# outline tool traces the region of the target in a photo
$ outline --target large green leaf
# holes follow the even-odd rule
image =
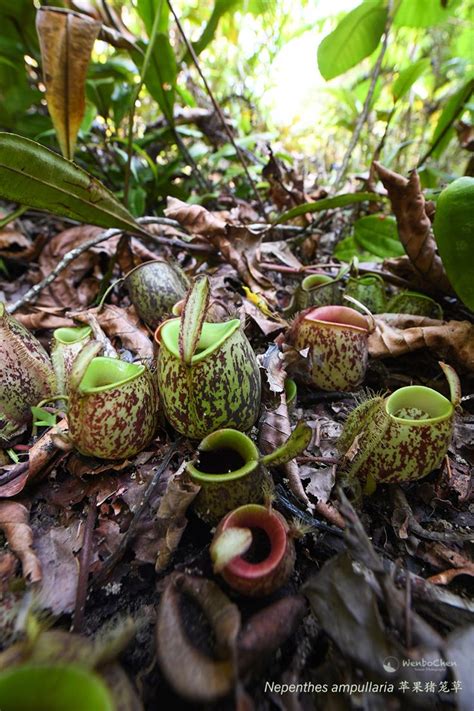
[[[394,104],[398,101],[408,92],[411,87],[423,73],[427,70],[430,65],[430,58],[423,58],[412,64],[400,72],[392,87],[392,93]]]
[[[471,79],[449,98],[441,114],[432,136],[431,145],[438,144],[432,153],[433,158],[439,158],[447,146],[452,136],[454,130],[453,123],[464,107],[474,90],[474,79]]]
[[[448,0],[445,4],[438,0],[402,0],[398,10],[395,15],[394,22],[395,26],[405,26],[417,28],[429,27],[441,23],[451,16],[456,8],[460,4],[460,0]]]
[[[358,193],[347,193],[328,198],[321,199],[316,202],[305,203],[289,210],[281,215],[274,223],[278,224],[308,213],[312,213],[335,208],[344,207],[356,203],[366,201],[384,201],[386,198],[375,193],[369,192],[362,192]]]
[[[146,234],[129,213],[97,179],[73,163],[35,142],[14,134],[0,133],[0,198],[75,219],[79,221],[107,228],[117,228],[139,234]]]
[[[367,0],[345,16],[333,31],[325,37],[319,46],[317,56],[320,73],[325,79],[329,80],[347,71],[373,52],[378,45],[384,29],[387,17],[387,8],[377,0]]]
[[[216,0],[214,6],[212,13],[207,24],[198,40],[192,44],[196,55],[199,55],[209,44],[212,40],[214,36],[221,18],[224,14],[233,10],[240,4],[240,0]],[[189,53],[186,53],[184,59],[188,64],[191,59]]]
[[[137,12],[144,24],[149,37],[151,37],[156,12],[160,9],[160,17],[158,27],[158,31],[167,34],[169,22],[169,7],[166,0],[137,0],[136,7]]]
[[[366,251],[371,253],[381,258],[397,257],[406,254],[403,246],[399,240],[396,221],[394,217],[382,215],[368,215],[357,220],[354,226],[354,237],[356,244]]]

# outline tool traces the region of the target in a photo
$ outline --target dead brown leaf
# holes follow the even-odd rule
[[[29,523],[29,511],[24,505],[18,502],[10,501],[0,501],[0,527],[4,533],[11,549],[20,560],[22,565],[23,575],[29,582],[34,583],[41,581],[42,577],[42,567],[39,559],[33,548],[33,537],[32,530]]]
[[[382,314],[375,316],[376,329],[369,337],[369,353],[375,358],[394,357],[423,348],[428,348],[436,352],[438,356],[457,363],[469,372],[474,372],[474,326],[467,321],[443,321],[405,314]]]
[[[265,295],[268,300],[272,299],[273,284],[259,271],[260,247],[262,236],[261,232],[254,232],[248,226],[236,225],[226,221],[218,214],[212,214],[201,206],[190,205],[175,198],[168,198],[168,206],[164,213],[169,217],[175,219],[185,228],[194,234],[201,235],[208,238],[221,253],[225,261],[234,267],[243,281],[253,291],[257,293],[265,291]]]
[[[384,167],[379,163],[375,161],[374,166],[384,186],[387,190],[398,225],[399,236],[407,254],[416,270],[431,286],[433,290],[452,293],[452,289],[437,251],[430,220],[417,172],[413,170],[408,179]]]
[[[187,477],[185,470],[185,462],[179,470],[169,481],[167,488],[161,500],[156,516],[156,522],[159,534],[155,570],[159,572],[165,569],[178,546],[187,524],[185,514],[188,508],[199,492],[200,488]]]
[[[86,312],[79,312],[73,311],[69,315],[76,320],[82,323],[89,323],[89,316],[94,316],[101,327],[110,339],[119,339],[123,347],[135,353],[142,359],[153,358],[153,346],[146,329],[137,314],[133,306],[125,308],[107,304],[101,308],[98,307],[90,309]]]
[[[39,307],[35,305],[29,307],[29,313],[24,314],[16,312],[14,317],[23,324],[27,328],[33,331],[41,329],[54,329],[64,327],[69,327],[75,325],[73,320],[62,315],[64,309],[59,307]]]
[[[31,240],[27,237],[18,229],[13,226],[9,225],[0,230],[0,257],[7,258],[22,259],[27,260],[33,251],[33,246]]]
[[[93,46],[101,28],[101,23],[85,15],[57,8],[40,7],[37,13],[36,26],[40,42],[45,86],[49,112],[53,121],[63,155],[70,160],[73,159],[77,135],[85,112],[85,80]]]
[[[80,550],[82,542],[82,536],[80,532],[81,524],[78,520],[66,527],[53,526],[48,530],[40,530],[36,532],[36,549],[43,573],[43,578],[38,593],[38,603],[41,608],[49,610],[55,615],[59,615],[72,612],[75,605],[79,572],[79,566],[75,554]]]
[[[217,215],[214,215],[200,205],[190,205],[176,198],[168,197],[167,207],[164,211],[166,216],[177,221],[192,234],[201,235],[211,238],[218,236],[224,236],[227,222]]]

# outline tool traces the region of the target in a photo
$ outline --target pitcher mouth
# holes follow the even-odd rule
[[[315,308],[310,310],[305,316],[305,320],[325,323],[331,326],[343,328],[350,328],[358,331],[365,332],[369,332],[369,326],[366,317],[355,310],[344,306],[330,305]]]
[[[440,393],[428,387],[415,385],[401,388],[388,397],[385,407],[387,414],[396,422],[416,426],[434,424],[445,420],[452,416],[454,411],[454,407],[450,401]],[[400,416],[400,412],[405,412],[404,416]],[[422,416],[415,416],[418,411]]]
[[[92,332],[91,326],[84,326],[82,327],[69,327],[59,328],[54,331],[54,336],[55,340],[64,345],[72,345],[81,341],[88,337]]]
[[[334,279],[330,276],[323,274],[313,274],[304,278],[301,284],[302,289],[306,292],[310,292],[318,288],[323,286],[334,282]]]
[[[145,365],[129,363],[114,358],[102,357],[96,357],[89,363],[81,380],[79,388],[81,392],[87,394],[107,391],[111,390],[135,379],[141,375],[145,370]]]
[[[227,518],[223,530],[233,526],[251,529],[254,540],[257,534],[262,532],[268,540],[269,552],[263,559],[252,562],[246,560],[248,553],[237,557],[227,564],[225,571],[244,578],[259,578],[272,572],[279,564],[285,554],[287,546],[287,533],[282,523],[262,506],[254,504],[250,504],[241,507],[232,512]]]
[[[192,365],[204,359],[220,347],[240,326],[240,319],[234,319],[225,322],[217,323],[204,322],[200,338],[195,353],[192,358]],[[166,321],[158,327],[155,333],[155,340],[160,345],[164,345],[168,351],[178,359],[180,359],[178,340],[181,321],[181,318],[174,318]]]
[[[229,429],[223,429],[215,432],[203,439],[198,448],[198,457],[187,465],[187,471],[196,480],[211,484],[218,484],[239,479],[254,471],[259,466],[259,454],[257,448],[250,438],[237,430]],[[238,468],[220,472],[210,472],[199,468],[199,460],[202,455],[216,453],[217,458],[223,450],[228,450],[236,455],[242,463]],[[225,456],[222,463],[225,470]]]

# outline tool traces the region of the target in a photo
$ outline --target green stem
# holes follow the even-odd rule
[[[15,210],[4,217],[0,219],[0,229],[2,229],[6,226],[11,222],[19,217],[23,214],[29,209],[28,206],[22,205]]]

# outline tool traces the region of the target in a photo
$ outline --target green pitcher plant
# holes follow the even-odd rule
[[[220,521],[213,538],[210,549],[214,572],[220,574],[227,584],[235,591],[250,597],[260,597],[270,595],[286,583],[293,572],[295,559],[295,548],[290,529],[284,517],[272,508],[256,504],[246,504],[230,512]]]
[[[423,294],[413,291],[402,291],[391,298],[386,306],[386,313],[397,313],[410,314],[424,316],[435,319],[443,319],[443,312],[440,304],[429,297]]]
[[[244,430],[250,429],[255,422],[259,412],[261,393],[260,372],[255,354],[241,327],[240,320],[234,319],[220,323],[204,322],[209,296],[209,280],[205,277],[197,280],[187,296],[181,317],[168,320],[159,327],[155,335],[159,348],[157,371],[160,396],[167,419],[177,431],[193,439],[198,439],[222,427],[233,427]]]
[[[92,340],[92,329],[88,326],[80,327],[65,327],[56,329],[53,333],[53,337],[51,347],[51,356],[54,369],[56,375],[57,391],[62,394],[67,394],[69,377],[75,360],[85,345]]]
[[[341,300],[341,285],[339,280],[324,274],[312,274],[305,277],[295,292],[294,305],[298,311],[303,310],[311,306],[321,306],[338,304]]]
[[[359,301],[372,313],[381,313],[385,311],[386,305],[386,299],[385,284],[383,280],[380,276],[373,274],[358,276],[350,276],[345,287],[344,292],[345,296],[350,296]],[[356,304],[353,308],[361,310]]]
[[[339,452],[343,457],[351,449],[350,457],[343,459],[341,470],[347,481],[357,479],[363,484],[366,493],[371,493],[377,483],[400,483],[420,479],[439,467],[448,449],[453,433],[455,407],[459,404],[461,396],[459,379],[452,367],[440,362],[450,387],[450,400],[432,388],[416,385],[402,387],[387,397],[376,396],[368,399],[355,408],[348,417],[338,443]],[[357,437],[357,448],[351,447]]]
[[[47,353],[38,340],[21,324],[7,312],[4,304],[0,302],[0,448],[6,448],[14,438],[22,434],[31,421],[31,407],[54,394],[56,389],[56,381],[52,363]]]
[[[195,459],[187,464],[187,471],[192,480],[201,487],[194,503],[195,512],[208,523],[215,524],[226,514],[233,509],[248,503],[258,503],[262,501],[266,481],[271,484],[267,471],[267,467],[278,466],[291,460],[304,450],[311,440],[312,430],[307,424],[300,422],[287,441],[273,452],[264,456],[260,454],[254,442],[246,434],[230,428],[220,429],[205,437],[199,445]]]
[[[129,272],[125,278],[125,284],[132,302],[141,318],[150,328],[155,329],[164,317],[172,313],[173,306],[184,298],[189,285],[188,278],[178,265],[160,260],[155,260],[140,264]]]
[[[159,401],[155,378],[144,364],[128,363],[115,358],[96,356],[102,346],[92,341],[81,352],[74,362],[69,382],[69,397],[68,420],[70,439],[80,453],[104,459],[122,459],[135,455],[150,443],[156,431],[158,420],[158,409]]]
[[[368,338],[373,326],[373,320],[348,307],[334,305],[307,309],[297,316],[291,327],[287,336],[287,341],[304,356],[307,364],[307,374],[312,385],[320,389],[330,391],[334,390],[349,391],[359,386],[364,379],[368,360]]]
[[[92,671],[73,664],[54,664],[26,664],[0,672],[0,709],[7,711],[64,711],[68,709],[72,711],[115,711],[116,707],[111,694],[99,676]]]

